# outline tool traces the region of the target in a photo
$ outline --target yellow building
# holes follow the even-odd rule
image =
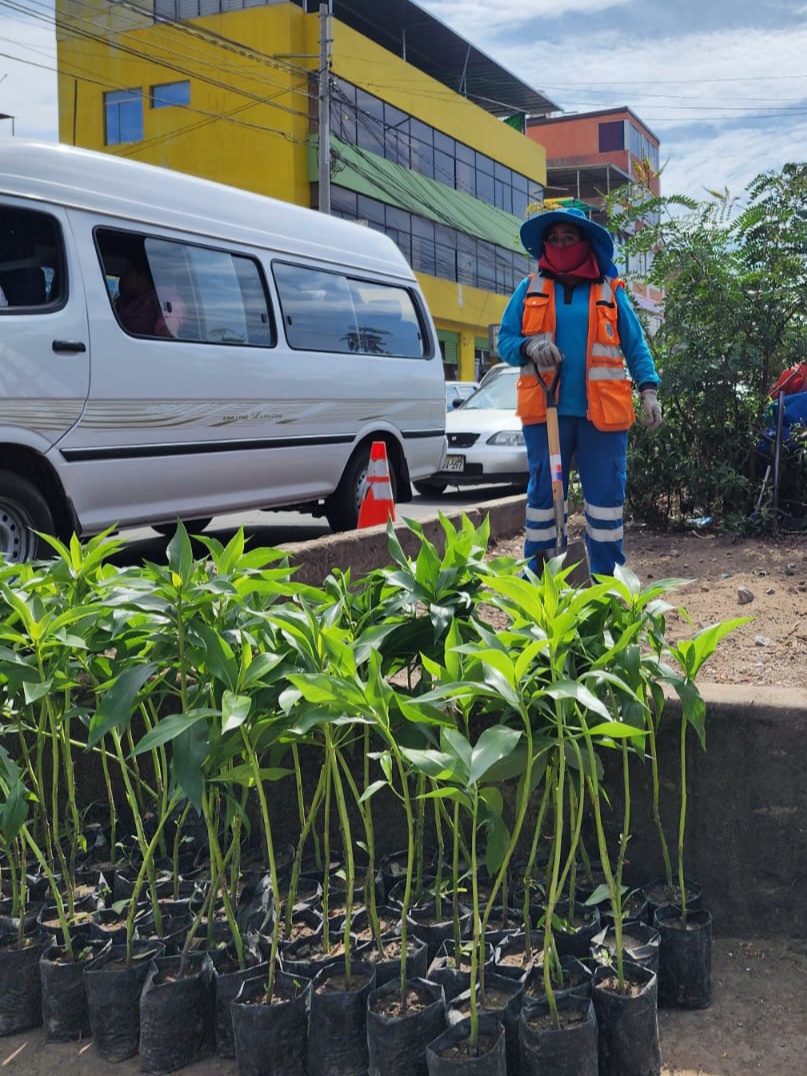
[[[333,214],[358,220],[393,236],[418,274],[439,333],[447,377],[475,378],[488,360],[489,327],[498,324],[508,295],[530,267],[519,241],[519,227],[530,203],[541,200],[546,173],[545,150],[523,134],[523,115],[543,115],[557,107],[409,0],[332,0],[333,16],[312,0],[57,0],[60,141],[156,164],[315,208],[319,206],[319,121],[321,101],[327,101],[330,170],[328,199]],[[318,77],[325,56],[331,77]]]

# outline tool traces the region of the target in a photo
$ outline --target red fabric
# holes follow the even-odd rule
[[[770,399],[777,398],[780,392],[788,395],[800,393],[807,390],[807,362],[803,362],[784,371],[776,382],[770,389],[768,395]]]
[[[581,240],[564,248],[545,243],[543,252],[538,261],[539,268],[560,276],[569,275],[591,280],[598,279],[602,276],[593,250],[588,240]]]

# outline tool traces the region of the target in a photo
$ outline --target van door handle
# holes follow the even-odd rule
[[[59,353],[82,353],[86,351],[86,347],[84,343],[80,341],[60,340],[54,340],[52,344],[52,351]]]

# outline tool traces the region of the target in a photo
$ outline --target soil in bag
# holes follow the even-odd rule
[[[90,1019],[83,977],[85,969],[97,961],[109,947],[109,943],[80,936],[72,941],[74,958],[70,959],[68,952],[62,945],[53,944],[42,953],[39,964],[42,990],[42,1020],[48,1042],[65,1042],[87,1037],[90,1033]]]
[[[236,998],[231,1005],[234,1047],[239,1076],[307,1076],[307,1049],[308,1023],[311,993],[311,980],[279,971],[276,976],[272,998],[267,998],[267,981],[264,975],[245,980]]]
[[[660,1006],[690,1009],[705,1008],[711,1004],[712,996],[711,967],[712,937],[712,918],[709,911],[702,909],[687,913],[686,922],[682,920],[679,908],[669,906],[656,910],[655,925],[660,935],[658,1002]]]
[[[426,1048],[446,1027],[446,1009],[443,991],[439,985],[420,978],[413,978],[406,981],[405,994],[406,1008],[402,1004],[400,983],[391,979],[370,994],[367,1017],[368,1066],[369,1076],[427,1076]]]
[[[599,1076],[660,1076],[661,1064],[657,1012],[657,975],[646,967],[626,962],[624,966],[625,991],[620,992],[615,969],[600,966],[594,973],[593,997],[598,1024]]]
[[[467,1018],[450,1027],[427,1046],[426,1053],[429,1076],[481,1076],[507,1076],[507,1058],[504,1026],[495,1017],[484,1015],[479,1017],[478,1039],[474,1046],[470,1040],[470,1022]]]
[[[144,983],[153,966],[151,961],[162,953],[162,944],[155,940],[139,941],[133,943],[131,960],[127,962],[125,945],[113,945],[98,961],[84,969],[84,986],[86,994],[90,1025],[94,1046],[99,1055],[107,1061],[118,1062],[134,1056],[138,1050],[140,1031],[139,1001]]]
[[[52,938],[49,934],[39,931],[24,936],[20,944],[16,933],[0,937],[0,1036],[10,1035],[41,1025],[43,1020],[41,979],[39,961],[44,949],[52,944]]]
[[[556,1024],[551,1014],[548,1001],[525,1001],[520,1014],[518,1027],[520,1076],[598,1076],[598,1029],[592,998],[567,995],[557,1000],[558,1020]]]
[[[308,1064],[309,1076],[366,1076],[368,1063],[367,1032],[367,998],[375,986],[375,968],[371,965],[353,959],[351,963],[351,976],[348,982],[344,960],[321,969],[313,982],[309,1026],[308,1051]]]
[[[189,952],[184,958],[175,955],[158,957],[146,979],[140,1001],[140,1067],[143,1072],[162,1073],[179,1069],[210,1053],[213,1047],[214,1007],[213,965],[208,952]]]

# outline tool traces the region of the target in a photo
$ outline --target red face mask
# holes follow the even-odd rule
[[[586,279],[597,279],[602,275],[599,269],[596,258],[589,241],[584,239],[564,247],[545,244],[543,253],[539,259],[538,264],[540,269],[545,269],[557,275],[567,275],[579,277]]]

